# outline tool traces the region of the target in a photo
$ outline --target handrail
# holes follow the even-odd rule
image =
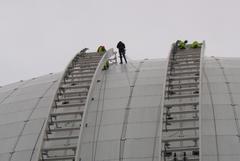
[[[202,100],[200,99],[202,99],[201,95],[202,97],[202,88],[203,90],[202,83],[203,85],[202,81],[203,82],[202,78],[203,80],[203,65],[204,61],[205,47],[205,41],[203,41],[201,46],[200,61],[200,68],[199,72],[200,70],[199,80],[200,84],[199,82],[199,119],[200,117],[199,122],[199,161],[203,160],[202,159],[202,147],[201,149],[202,143],[202,138],[201,131],[202,123],[201,119],[202,117],[201,113],[202,105]]]
[[[53,109],[52,107],[53,107],[55,102],[54,101],[57,97],[57,93],[59,92],[59,88],[61,84],[61,83],[64,79],[69,68],[73,63],[74,60],[78,55],[85,54],[80,51],[76,54],[75,55],[68,64],[61,76],[61,77],[58,81],[58,86],[56,91],[51,100],[52,102],[49,109],[47,119],[46,119],[40,135],[39,139],[41,139],[41,141],[38,147],[39,149],[36,150],[38,151],[37,154],[36,161],[39,161],[42,147],[43,147],[44,137],[46,133],[44,132],[46,131],[49,119],[49,115]]]
[[[113,56],[115,53],[113,49],[109,49],[109,50],[105,52],[105,53],[101,59],[97,67],[93,77],[91,83],[88,93],[87,98],[85,105],[83,116],[82,120],[81,125],[77,147],[75,159],[75,161],[80,161],[80,157],[81,143],[81,139],[83,135],[83,131],[85,127],[86,118],[86,114],[88,110],[88,109],[91,99],[92,94],[94,90],[95,84],[96,86],[97,79],[100,74],[102,74],[102,69],[109,57]]]
[[[163,79],[164,83],[163,84],[163,88],[161,100],[161,107],[160,105],[161,110],[160,117],[161,121],[160,119],[159,138],[160,138],[159,141],[159,161],[161,161],[162,157],[162,136],[163,120],[164,105],[165,101],[164,103],[165,98],[166,82],[167,78],[168,79],[167,75],[169,66],[169,62],[172,51],[173,53],[175,48],[175,43],[173,43],[169,52],[168,58],[167,60],[165,74]]]

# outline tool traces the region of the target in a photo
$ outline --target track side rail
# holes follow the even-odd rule
[[[109,49],[103,56],[98,65],[94,74],[87,97],[87,98],[84,110],[84,114],[82,120],[81,127],[82,127],[79,134],[79,141],[78,139],[76,154],[75,161],[81,161],[80,155],[81,147],[81,141],[84,129],[85,129],[86,120],[86,116],[88,109],[88,107],[91,101],[91,97],[94,90],[94,88],[97,82],[100,75],[102,75],[102,71],[103,67],[104,66],[106,61],[108,61],[109,58],[116,55],[116,53],[112,50],[114,49]]]

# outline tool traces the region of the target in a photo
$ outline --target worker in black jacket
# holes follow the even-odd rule
[[[127,64],[126,56],[125,58],[125,53],[126,49],[125,48],[125,44],[121,41],[119,41],[117,45],[117,47],[119,51],[120,60],[120,64],[122,64],[122,56]]]

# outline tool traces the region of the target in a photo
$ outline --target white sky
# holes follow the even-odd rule
[[[49,73],[63,71],[65,67],[72,57],[80,50],[85,47],[89,47],[92,51],[96,49],[98,45],[104,45],[108,48],[115,47],[117,42],[121,40],[126,43],[127,51],[127,55],[133,59],[152,58],[163,58],[167,57],[171,43],[178,39],[199,40],[206,40],[207,48],[206,55],[225,56],[238,56],[240,32],[240,0],[0,0],[0,85],[8,84],[23,79],[27,79]]]

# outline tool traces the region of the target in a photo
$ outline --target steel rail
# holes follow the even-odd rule
[[[92,99],[91,98],[92,94],[94,90],[94,88],[98,80],[98,78],[102,73],[102,69],[105,64],[105,63],[111,56],[115,55],[115,51],[114,53],[113,49],[109,49],[109,50],[105,52],[105,53],[99,62],[94,74],[94,75],[92,79],[91,84],[89,89],[85,106],[82,120],[81,125],[80,134],[79,132],[79,137],[77,145],[76,155],[75,157],[75,161],[79,161],[80,159],[81,144],[81,140],[83,136],[83,132],[85,128],[86,118],[86,114],[88,110],[88,107]]]
[[[48,114],[43,127],[41,132],[41,136],[39,137],[41,140],[41,141],[38,148],[37,149],[37,154],[36,158],[37,160],[35,161],[39,161],[40,160],[41,149],[43,148],[44,138],[46,134],[45,132],[46,132],[48,125],[48,124],[50,117],[49,118],[51,111],[54,109],[52,108],[55,104],[55,99],[57,99],[59,90],[59,86],[60,87],[62,82],[63,82],[66,75],[68,71],[69,67],[71,67],[73,65],[74,61],[74,58],[75,60],[77,56],[82,54],[84,53],[78,52],[70,61],[62,74],[60,79],[58,81],[58,87],[56,91],[51,100],[52,103],[51,104],[49,108]]]

